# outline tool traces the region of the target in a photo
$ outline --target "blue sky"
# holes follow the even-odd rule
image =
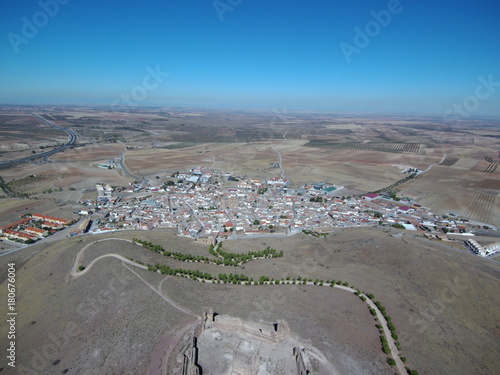
[[[34,103],[109,104],[134,91],[145,94],[136,104],[289,108],[315,108],[341,112],[404,112],[441,114],[455,104],[462,104],[481,83],[479,76],[500,83],[500,3],[491,0],[467,1],[393,0],[387,1],[335,0],[304,1],[224,0],[148,0],[140,1],[76,0],[4,1],[0,1],[0,103]],[[471,115],[500,115],[500,85],[494,86],[475,105]],[[170,74],[148,90],[138,90],[148,73],[147,66]],[[386,25],[376,24],[371,11],[391,16]],[[356,44],[356,27],[370,34],[364,44]],[[341,42],[358,49],[347,58],[341,48]],[[24,27],[26,21],[35,24],[36,36]],[[46,15],[41,4],[50,4],[53,15]]]

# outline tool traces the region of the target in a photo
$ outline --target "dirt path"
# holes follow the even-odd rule
[[[89,248],[95,244],[100,242],[114,240],[125,241],[133,244],[133,241],[125,239],[117,238],[109,238],[105,239],[97,240],[88,244],[81,249],[77,254],[75,261],[72,268],[70,272],[71,277],[76,278],[81,276],[87,272],[92,267],[94,263],[101,259],[108,257],[113,257],[121,260],[126,263],[134,265],[147,270],[147,267],[138,264],[120,255],[116,254],[106,254],[99,257],[95,259],[82,271],[78,271],[78,266],[79,268],[81,258],[84,252]]]
[[[75,261],[70,272],[71,277],[76,278],[81,276],[91,269],[94,264],[103,258],[110,257],[116,258],[122,261],[124,266],[146,285],[149,288],[161,297],[167,303],[185,314],[194,318],[198,321],[201,317],[181,306],[169,298],[163,291],[163,284],[171,277],[168,276],[162,279],[157,288],[150,284],[133,269],[129,265],[147,270],[149,268],[139,264],[120,255],[111,253],[100,256],[92,260],[84,270],[78,271],[81,257],[87,249],[96,244],[103,241],[117,240],[132,243],[134,241],[118,238],[109,238],[92,242],[83,247],[77,254]],[[396,363],[396,367],[400,375],[408,374],[399,355],[399,351],[396,346],[387,322],[382,313],[372,300],[362,293],[360,296],[364,296],[368,306],[376,311],[377,318],[381,324],[391,350],[391,356]],[[176,333],[166,348],[165,357],[161,365],[162,369],[162,374],[166,374],[166,365],[173,349],[178,342],[187,330],[192,328],[192,325],[188,325]],[[340,289],[354,294],[358,291],[348,286],[338,285],[334,285],[335,288]],[[206,283],[213,283],[213,280],[205,280]],[[306,285],[316,285],[312,282],[307,282]],[[148,367],[148,375],[153,370]],[[328,284],[322,286],[330,287]],[[157,357],[155,363],[159,362]]]
[[[117,258],[123,262],[124,267],[130,271],[138,278],[149,288],[161,297],[166,302],[182,312],[195,318],[201,318],[201,317],[182,307],[166,296],[162,291],[162,285],[170,276],[165,277],[160,283],[158,289],[149,283],[130,267],[127,265],[131,265],[141,269],[148,270],[147,266],[139,264],[124,257],[118,254],[111,253],[102,255],[92,260],[84,270],[78,272],[78,268],[80,264],[80,260],[85,251],[92,246],[100,242],[114,240],[125,241],[130,243],[134,243],[131,240],[118,238],[109,238],[92,242],[83,247],[77,254],[72,268],[70,274],[73,278],[77,278],[83,275],[90,270],[95,263],[102,259],[109,257]]]
[[[428,165],[430,166],[419,174],[421,174],[425,173],[432,169],[433,166],[436,165],[443,163],[446,158],[446,151],[443,150],[443,155],[442,159],[439,162]]]
[[[382,325],[385,336],[387,339],[391,352],[391,357],[395,360],[398,371],[401,375],[407,374],[405,366],[400,357],[399,352],[395,344],[395,340],[392,337],[391,331],[388,327],[387,321],[381,312],[375,304],[375,303],[365,296],[367,304],[376,311],[377,317],[379,321]]]
[[[156,288],[148,282],[131,267],[129,265],[142,269],[147,270],[147,266],[138,264],[118,254],[109,253],[98,257],[92,260],[84,270],[78,271],[80,260],[85,251],[94,245],[102,241],[117,240],[133,243],[133,241],[119,238],[107,238],[109,239],[98,240],[90,243],[85,246],[78,252],[70,272],[71,277],[77,278],[85,274],[95,263],[104,258],[111,257],[121,260],[124,267],[130,271],[150,289],[157,294],[166,302],[173,307],[185,314],[191,316],[196,319],[192,323],[185,326],[172,336],[170,331],[162,340],[167,343],[166,348],[162,348],[155,350],[145,375],[158,374],[159,369],[162,375],[167,375],[167,365],[173,350],[176,346],[181,338],[201,320],[201,316],[195,314],[189,310],[179,305],[168,297],[163,290],[163,283],[171,277],[169,276],[163,278],[159,284],[158,288]]]
[[[147,286],[153,291],[161,297],[162,299],[173,307],[186,314],[198,319],[202,319],[200,318],[202,317],[195,314],[189,310],[179,305],[165,295],[161,292],[161,287],[164,281],[170,277],[167,277],[160,282],[160,285],[158,289],[151,285],[136,272],[133,269],[126,265],[124,265],[126,269],[127,268]]]
[[[399,355],[399,351],[395,345],[395,341],[392,337],[391,332],[388,327],[387,322],[385,318],[382,313],[372,300],[362,293],[360,296],[364,296],[369,307],[373,308],[376,312],[377,317],[382,325],[384,333],[387,339],[389,346],[391,350],[391,357],[395,360],[398,371],[400,375],[406,375],[407,373],[404,364],[401,360]],[[340,289],[353,293],[358,292],[354,289],[346,286],[340,285],[336,285],[333,287]]]

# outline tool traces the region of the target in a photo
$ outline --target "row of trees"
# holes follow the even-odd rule
[[[189,278],[193,280],[204,282],[209,281],[213,283],[256,285],[305,285],[310,284],[322,286],[327,285],[333,287],[336,285],[349,286],[349,282],[343,282],[339,280],[329,280],[313,279],[299,276],[295,278],[288,277],[280,279],[275,279],[268,276],[261,276],[256,280],[244,274],[220,273],[216,276],[213,276],[209,273],[198,270],[190,270],[179,268],[172,268],[167,265],[154,264],[156,265],[148,265],[148,270],[170,275]],[[205,262],[219,264],[237,265],[258,258],[271,258],[283,256],[283,251],[278,252],[268,247],[262,251],[250,252],[245,254],[231,253],[222,251],[220,245],[216,247],[210,244],[209,251],[213,256],[221,258],[214,261],[208,258],[175,252],[164,251],[162,247],[151,242],[139,240],[134,238],[133,241],[151,250],[176,259],[184,261]],[[401,348],[396,330],[391,318],[387,313],[386,308],[378,301],[374,301],[375,304],[387,322],[387,325],[395,342],[396,347],[400,352]],[[396,365],[395,361],[391,356],[391,350],[381,324],[375,325],[379,330],[382,350],[388,357],[388,363],[392,366]],[[375,296],[371,293],[366,293],[353,287],[356,291],[355,293],[362,301],[366,302],[368,297],[373,302]],[[407,368],[408,374],[414,375],[418,375],[418,372]],[[375,318],[377,313],[374,308],[369,307],[370,312]],[[407,358],[401,356],[401,360],[405,363]]]
[[[143,247],[160,254],[169,257],[173,258],[180,261],[189,262],[201,262],[211,264],[222,264],[222,261],[218,262],[204,256],[198,256],[187,253],[166,251],[161,245],[155,244],[149,241],[146,241],[135,238],[133,238],[132,241],[137,244],[141,245]]]
[[[197,270],[189,270],[177,268],[172,268],[167,265],[162,265],[156,264],[153,266],[148,264],[148,271],[158,272],[162,274],[166,274],[176,276],[188,277],[194,280],[202,280],[203,282],[206,280],[214,280],[211,274]]]
[[[399,197],[398,199],[396,195],[396,187],[416,177],[418,173],[412,173],[412,174],[399,180],[392,184],[386,187],[372,192],[373,193],[380,193],[385,192],[389,193],[394,200],[399,201]]]
[[[375,304],[380,311],[387,322],[387,326],[391,332],[391,335],[395,342],[395,346],[397,347],[398,351],[402,351],[401,344],[397,341],[399,337],[396,332],[396,329],[392,321],[391,317],[387,314],[386,309],[379,301],[374,301]],[[376,326],[379,330],[381,343],[383,352],[388,355],[388,363],[392,366],[396,366],[396,361],[390,356],[391,350],[389,346],[388,341],[384,333],[383,328],[381,324],[377,324]],[[418,372],[416,370],[412,370],[407,367],[404,367],[409,375],[418,375]],[[376,309],[370,308],[371,315],[376,315]],[[371,293],[367,295],[372,301],[375,297]],[[407,360],[406,357],[399,357],[404,364]],[[366,297],[365,296],[361,295],[361,299],[366,302]]]
[[[283,251],[278,252],[274,249],[268,246],[264,250],[258,251],[252,251],[245,253],[236,253],[226,252],[221,249],[222,242],[219,245],[215,247],[212,245],[209,246],[209,251],[212,255],[223,259],[224,265],[230,265],[237,266],[246,263],[255,259],[263,259],[283,257]]]
[[[162,246],[148,241],[133,238],[132,241],[150,250],[165,256],[173,258],[180,261],[189,262],[195,262],[220,265],[229,266],[239,266],[255,259],[262,259],[283,257],[283,251],[277,252],[278,251],[269,247],[261,251],[253,251],[245,253],[233,253],[221,251],[221,246],[215,247],[212,245],[209,246],[209,253],[218,259],[214,259],[204,256],[193,255],[188,253],[166,251]]]
[[[315,202],[322,203],[324,201],[322,197],[318,196],[310,198],[309,202],[310,201],[311,202]],[[326,203],[326,198],[325,201]]]
[[[323,286],[325,281],[317,279],[313,281],[312,279],[298,277],[297,279],[288,277],[280,279],[275,279],[268,276],[262,276],[257,280],[246,275],[242,274],[229,274],[221,273],[216,276],[213,276],[209,273],[196,270],[191,270],[179,268],[171,268],[170,266],[157,264],[153,265],[147,264],[148,271],[156,272],[173,276],[188,277],[194,280],[204,282],[208,280],[215,283],[254,285],[305,285],[312,282],[315,285]],[[326,283],[333,287],[336,285],[341,285],[348,286],[347,282],[331,280],[327,280]],[[141,264],[144,263],[136,261]]]
[[[321,233],[314,231],[307,230],[303,229],[302,232],[307,235],[311,235],[315,237],[325,237],[329,235],[329,233]]]

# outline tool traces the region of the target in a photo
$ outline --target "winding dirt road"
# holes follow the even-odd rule
[[[147,271],[148,267],[137,263],[126,258],[118,254],[111,253],[100,256],[92,260],[84,270],[78,271],[81,258],[85,251],[95,244],[105,241],[110,241],[115,240],[133,243],[133,241],[120,238],[108,238],[106,239],[97,240],[86,245],[78,252],[70,272],[71,277],[76,278],[80,277],[90,270],[95,263],[102,259],[109,257],[119,259],[127,269],[131,272],[138,278],[149,288],[157,294],[166,302],[173,307],[199,321],[200,316],[181,306],[169,298],[163,291],[163,284],[172,276],[168,276],[162,279],[157,288],[150,284],[128,265],[143,269]],[[396,367],[400,375],[406,375],[407,371],[399,355],[399,351],[395,345],[395,341],[392,337],[387,321],[380,310],[368,296],[362,294],[359,296],[364,296],[369,307],[375,310],[379,322],[380,322],[389,346],[391,350],[391,356],[396,363]],[[174,338],[170,343],[165,353],[166,357],[162,363],[163,370],[162,373],[166,375],[166,365],[173,349],[182,336],[191,328],[191,324],[189,327],[185,327],[180,331],[176,333]],[[348,286],[338,285],[333,287],[355,294],[358,291]],[[205,280],[206,283],[213,283],[213,280]],[[307,282],[306,285],[314,285],[314,282]],[[322,286],[330,287],[328,284]]]

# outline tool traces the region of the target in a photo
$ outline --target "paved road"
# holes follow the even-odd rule
[[[82,221],[77,220],[74,224],[62,230],[55,233],[36,242],[32,244],[27,244],[11,241],[5,242],[11,244],[12,244],[18,247],[18,249],[11,250],[0,254],[0,257],[22,250],[41,243],[45,244],[46,243],[58,241],[67,238],[74,229],[78,228]]]
[[[120,156],[120,167],[122,170],[125,176],[135,179],[141,179],[141,177],[139,177],[131,173],[129,169],[127,167],[125,163],[124,153],[121,151],[119,152]]]
[[[56,153],[63,151],[68,148],[72,145],[77,141],[77,134],[72,131],[73,130],[63,128],[44,118],[36,114],[32,113],[32,115],[43,123],[49,126],[57,129],[67,133],[69,138],[66,144],[57,148],[53,150],[41,153],[26,157],[8,161],[2,162],[0,164],[0,168],[7,168],[12,167],[16,165],[25,163],[42,158],[45,162],[48,157]]]
[[[204,226],[203,222],[201,221],[193,208],[190,204],[185,201],[183,202],[190,208],[192,216],[196,219],[198,223],[201,227],[200,231],[197,233],[196,238],[199,238],[203,233],[205,229]]]
[[[301,231],[290,231],[286,233],[268,233],[251,235],[239,234],[239,235],[234,232],[232,236],[228,237],[227,240],[236,240],[245,239],[266,238],[283,238],[295,235],[295,234],[302,233]]]
[[[29,245],[18,243],[11,241],[5,242],[19,247],[18,248],[4,252],[0,254],[0,257],[22,250],[28,247],[29,247]]]
[[[271,145],[272,149],[278,154],[279,166],[281,170],[281,177],[284,178],[285,178],[285,172],[282,165],[282,156],[280,151],[276,149],[274,145]],[[281,145],[286,142],[286,138],[287,132],[285,132],[283,136],[283,141],[277,146]]]
[[[485,236],[496,237],[500,237],[500,232],[497,231],[495,232],[483,230],[475,230],[477,231],[473,231],[473,234],[477,236]]]

